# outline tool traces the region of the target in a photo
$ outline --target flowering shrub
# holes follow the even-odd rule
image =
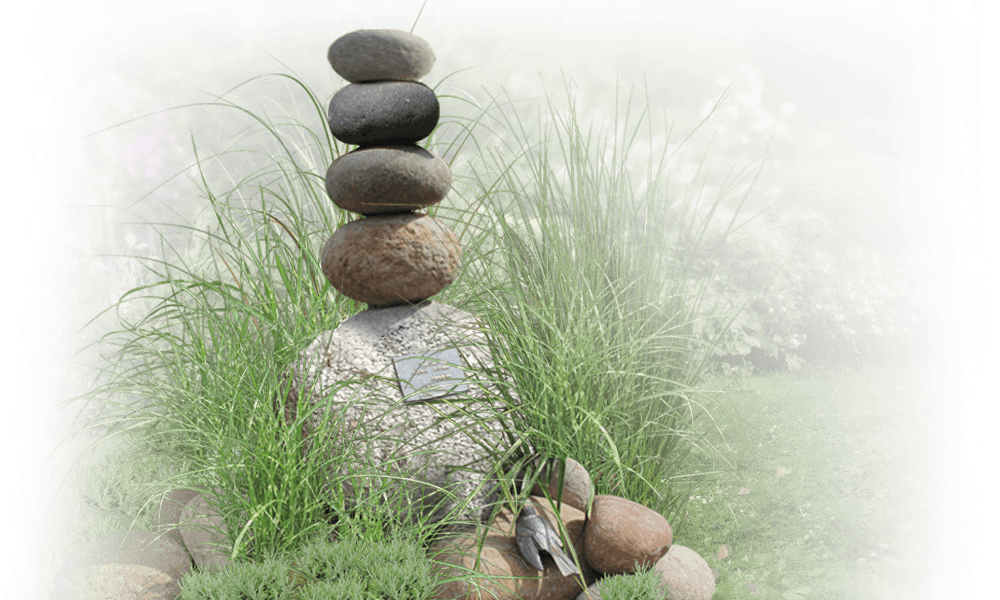
[[[809,286],[804,292],[806,300],[812,303],[798,321],[801,329],[808,336],[799,351],[805,358],[832,359],[848,353],[870,360],[890,360],[892,354],[907,354],[915,350],[926,335],[927,308],[919,289],[919,275],[898,259],[883,260],[878,253],[868,252],[860,247],[852,247],[838,261],[827,253],[818,253]]]

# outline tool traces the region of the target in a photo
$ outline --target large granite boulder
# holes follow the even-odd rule
[[[291,385],[284,409],[285,422],[291,425],[302,410],[311,412],[302,425],[305,453],[310,452],[322,422],[332,423],[328,456],[335,461],[327,465],[328,483],[339,481],[348,502],[358,497],[356,485],[387,486],[402,512],[409,510],[409,518],[429,517],[430,522],[440,521],[460,501],[470,499],[460,518],[483,523],[496,500],[497,486],[486,479],[495,465],[488,452],[504,445],[503,427],[496,415],[506,410],[503,402],[484,393],[484,388],[497,392],[493,384],[477,385],[464,370],[444,372],[446,381],[437,392],[454,391],[447,401],[417,401],[408,384],[420,381],[415,376],[397,376],[396,360],[408,356],[426,357],[451,348],[452,359],[440,359],[461,366],[492,365],[489,349],[480,325],[471,313],[428,299],[418,304],[365,310],[344,321],[337,329],[320,334],[301,354],[291,373]],[[357,481],[343,480],[349,469],[360,469],[372,475]],[[441,362],[432,360],[422,366],[436,369],[447,368]],[[485,426],[474,423],[473,415],[484,420]],[[411,481],[399,481],[401,474]],[[401,387],[408,389],[405,399]]]

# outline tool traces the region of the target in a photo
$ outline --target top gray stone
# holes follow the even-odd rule
[[[416,80],[428,74],[434,65],[435,57],[431,46],[422,38],[400,30],[386,29],[362,29],[343,35],[332,44],[328,52],[328,59],[335,72],[347,81],[354,83],[389,80]]]

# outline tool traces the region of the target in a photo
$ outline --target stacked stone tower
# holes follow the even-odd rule
[[[461,266],[461,249],[457,237],[447,226],[419,210],[439,203],[451,189],[452,172],[442,158],[417,144],[429,136],[439,121],[440,107],[433,90],[415,80],[428,74],[436,60],[429,44],[418,36],[394,29],[355,30],[338,38],[329,48],[328,59],[334,70],[349,83],[332,97],[328,115],[330,130],[339,141],[360,147],[334,160],[326,174],[326,192],[337,207],[364,216],[339,227],[325,243],[321,258],[324,275],[337,291],[369,306],[329,331],[321,332],[293,364],[284,417],[290,426],[303,410],[310,415],[302,429],[309,449],[315,432],[333,417],[320,407],[330,399],[342,414],[342,425],[365,440],[355,448],[332,447],[330,455],[365,457],[413,478],[411,482],[396,482],[412,498],[404,509],[438,520],[460,501],[471,499],[464,516],[480,523],[496,497],[496,485],[480,485],[493,466],[482,440],[501,440],[503,435],[494,400],[469,383],[467,366],[492,366],[492,357],[480,324],[472,314],[433,300],[433,296],[454,282]],[[345,498],[357,497],[353,482],[343,482]],[[446,398],[460,400],[461,406],[431,405]],[[473,423],[474,415],[486,420],[484,424]],[[343,477],[349,465],[339,465]]]
[[[430,72],[436,58],[429,44],[417,36],[398,30],[358,30],[340,37],[329,47],[328,60],[335,71],[350,83],[335,94],[330,103],[328,116],[331,132],[340,142],[361,146],[331,163],[326,175],[326,189],[331,200],[342,209],[358,213],[366,217],[343,225],[327,240],[322,253],[322,269],[332,286],[346,296],[375,308],[418,303],[437,294],[454,281],[461,265],[461,248],[457,238],[447,226],[427,215],[413,211],[439,203],[451,189],[452,173],[442,158],[416,144],[429,136],[439,121],[440,105],[433,91],[417,80]]]

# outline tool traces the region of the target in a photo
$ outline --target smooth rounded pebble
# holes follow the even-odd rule
[[[714,573],[705,560],[696,552],[684,546],[673,544],[667,553],[653,568],[660,573],[662,582],[667,586],[667,600],[710,600],[715,590],[716,585]]]
[[[383,307],[415,302],[429,298],[444,289],[456,279],[461,265],[461,248],[457,236],[444,224],[425,214],[405,213],[388,215],[378,215],[347,223],[336,230],[324,246],[321,259],[323,272],[333,287],[346,296],[374,307]]]
[[[430,135],[436,126],[440,116],[440,104],[432,89],[419,82],[382,81],[378,82],[350,84],[338,91],[329,102],[328,119],[331,132],[342,143],[363,146],[414,144]]]
[[[56,576],[52,598],[58,600],[77,600],[86,596],[85,589],[100,589],[100,573],[124,577],[129,566],[133,567],[130,577],[136,581],[142,580],[147,587],[152,587],[165,592],[178,587],[180,579],[191,570],[192,561],[183,545],[151,531],[135,530],[105,535],[73,553],[64,563]],[[142,569],[142,574],[138,573],[135,569]],[[147,581],[147,574],[153,578]]]
[[[587,511],[588,505],[595,494],[594,484],[587,470],[578,462],[571,458],[567,458],[562,493],[562,502],[583,512]],[[553,465],[548,480],[547,491],[554,501],[559,493],[558,485],[559,474],[558,465]],[[535,485],[530,493],[534,496],[543,496],[541,482],[545,480],[544,475]]]
[[[326,188],[328,195],[335,205],[342,209],[366,215],[409,211],[433,205],[441,201],[451,189],[452,173],[446,162],[431,151],[415,146],[391,146],[358,149],[339,157],[330,166],[326,174]]]
[[[652,566],[666,554],[672,541],[672,532],[669,524],[662,515],[644,506],[621,497],[606,495],[598,495],[594,499],[588,523],[585,532],[585,554],[590,565],[596,570],[606,574],[634,573],[636,561],[642,566]]]
[[[468,572],[475,564],[477,543],[481,536],[486,535],[480,564],[476,572],[500,577],[496,584],[491,584],[484,578],[477,578],[481,595],[476,595],[475,586],[465,582],[448,582],[440,584],[434,598],[443,600],[457,598],[472,600],[501,598],[509,600],[572,600],[580,593],[581,587],[576,576],[563,576],[550,556],[543,554],[544,571],[540,572],[526,562],[521,555],[514,536],[515,518],[509,507],[505,507],[496,517],[488,530],[481,526],[477,532],[468,526],[458,529],[450,536],[433,543],[427,554],[438,562],[433,570],[439,581]],[[580,558],[584,582],[588,584],[596,580],[596,574],[590,569],[582,555],[585,520],[583,513],[570,506],[565,506],[559,511],[568,537]],[[557,518],[544,498],[531,497],[527,500],[535,507],[538,513],[554,527]],[[564,549],[569,553],[564,540]]]
[[[336,73],[351,83],[385,80],[415,80],[425,76],[431,71],[435,61],[435,56],[429,43],[417,36],[404,31],[391,29],[362,29],[341,36],[330,47],[328,53],[329,62]]]

